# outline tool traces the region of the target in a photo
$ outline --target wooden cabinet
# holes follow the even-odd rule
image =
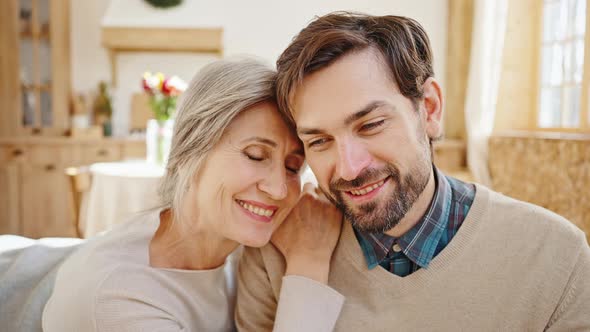
[[[0,145],[0,234],[12,233],[13,234],[22,234],[20,219],[21,221],[21,206],[20,208],[21,196],[19,179],[20,177],[20,165],[25,164],[27,155],[25,147],[13,144]]]
[[[65,173],[65,168],[74,166],[89,165],[96,162],[113,161],[129,158],[145,158],[145,145],[143,141],[135,141],[112,139],[84,139],[63,137],[70,127],[70,101],[71,93],[69,8],[71,0],[0,0],[0,54],[0,234],[17,234],[34,238],[50,236],[75,236],[73,201],[69,180]]]
[[[61,135],[68,129],[70,121],[69,116],[69,105],[71,92],[70,71],[69,0],[1,0],[0,7],[1,18],[0,23],[0,49],[2,53],[0,65],[0,137],[12,137],[18,135]]]
[[[16,163],[6,163],[4,164],[0,164],[0,234],[20,234],[22,231],[20,221],[20,190],[18,182],[19,176],[19,170]]]
[[[17,139],[0,139],[0,234],[16,234],[33,238],[48,237],[76,237],[72,187],[65,172],[66,167],[88,165],[97,162],[103,162],[127,159],[145,158],[145,141],[108,139],[94,140],[76,140],[69,138],[21,138]]]
[[[119,145],[111,144],[99,144],[97,145],[87,145],[83,146],[83,154],[84,160],[92,160],[95,162],[104,162],[118,160],[122,158],[122,149]]]
[[[76,237],[74,225],[75,218],[68,180],[64,172],[66,165],[57,163],[50,163],[44,165],[26,164],[21,166],[21,206],[22,204],[20,230],[25,236],[33,238],[48,237]]]

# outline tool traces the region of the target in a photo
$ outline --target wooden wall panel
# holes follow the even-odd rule
[[[474,10],[474,0],[449,0],[448,5],[448,38],[446,72],[446,100],[444,112],[444,127],[445,137],[455,139],[466,139],[466,134],[465,117],[464,112],[466,93],[468,81]]]

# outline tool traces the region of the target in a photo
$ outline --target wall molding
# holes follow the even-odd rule
[[[134,27],[118,27],[110,26],[101,28],[101,33],[102,45],[108,50],[111,69],[111,78],[113,86],[116,86],[117,72],[117,68],[116,63],[117,55],[123,52],[163,52],[196,53],[214,54],[220,57],[223,55],[223,28],[176,28]]]

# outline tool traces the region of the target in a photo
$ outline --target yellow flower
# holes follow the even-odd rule
[[[158,80],[157,87],[158,90],[162,91],[163,83],[164,85],[165,78],[164,74],[160,72],[156,73],[156,75]]]

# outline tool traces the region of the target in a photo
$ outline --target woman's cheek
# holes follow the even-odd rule
[[[241,160],[241,161],[232,165],[232,173],[239,177],[243,181],[248,180],[254,180],[258,179],[263,172],[258,168],[253,165],[253,163],[248,160]]]
[[[289,206],[289,208],[293,207],[296,203],[301,193],[301,180],[300,176],[294,176],[294,177],[288,180],[288,194],[287,198],[288,202],[286,202]]]

